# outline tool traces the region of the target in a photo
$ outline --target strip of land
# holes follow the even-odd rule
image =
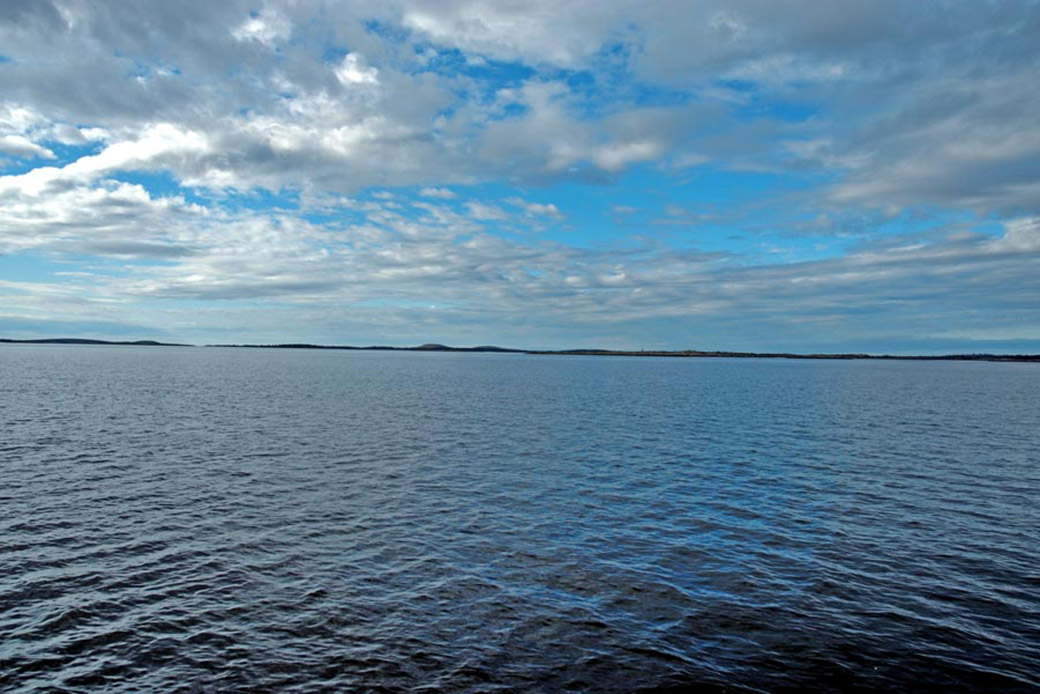
[[[114,341],[93,339],[75,338],[54,338],[32,339],[10,339],[0,338],[0,343],[17,344],[59,344],[82,345],[124,345],[147,346],[181,346],[185,347],[191,345],[175,343],[165,343],[152,340],[124,341]]]
[[[859,353],[774,353],[684,350],[680,351],[629,351],[584,349],[555,351],[525,351],[526,354],[579,355],[668,357],[715,358],[753,358],[800,359],[857,360],[869,359],[880,360],[954,361],[1040,362],[1040,354],[1003,355],[999,354],[899,355]]]
[[[990,354],[986,353],[931,355],[897,355],[858,353],[803,353],[712,351],[689,350],[667,351],[655,350],[641,351],[595,349],[547,350],[531,350],[507,348],[489,345],[470,347],[454,347],[441,344],[429,343],[413,347],[329,345],[301,343],[280,343],[276,344],[221,344],[204,346],[218,348],[395,351],[424,352],[506,353],[536,355],[579,356],[671,357],[688,358],[748,358],[852,360],[957,361],[1020,362],[1040,362],[1040,354]],[[15,344],[118,345],[194,347],[186,344],[157,342],[153,340],[115,341],[75,338],[9,339],[0,338],[0,343]]]

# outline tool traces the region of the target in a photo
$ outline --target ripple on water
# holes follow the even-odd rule
[[[4,346],[0,356],[0,685],[4,691],[211,691],[560,692],[850,690],[1040,690],[1040,576],[1036,569],[1040,516],[1033,501],[1040,491],[1040,369],[1020,364],[631,359],[256,350]]]

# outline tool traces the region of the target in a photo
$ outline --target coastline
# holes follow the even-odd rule
[[[330,345],[303,343],[278,343],[274,344],[209,344],[202,347],[253,349],[295,349],[361,351],[446,352],[479,353],[503,353],[533,355],[570,356],[660,357],[681,358],[725,358],[823,360],[885,360],[908,361],[975,361],[1000,362],[1040,363],[1040,354],[996,354],[984,353],[929,355],[900,355],[857,353],[802,353],[681,350],[615,350],[597,349],[535,350],[508,348],[489,345],[470,347],[456,347],[432,343],[413,347]],[[0,344],[37,344],[124,346],[150,346],[194,347],[198,346],[184,343],[168,343],[151,340],[115,341],[81,338],[52,338],[20,339],[0,338]]]

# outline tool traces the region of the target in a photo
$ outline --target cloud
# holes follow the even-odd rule
[[[0,254],[29,250],[44,250],[83,253],[101,256],[145,256],[148,249],[154,250],[152,257],[188,254],[186,247],[191,245],[199,232],[195,226],[211,216],[205,208],[187,202],[181,197],[153,197],[143,186],[115,181],[103,181],[95,186],[83,184],[57,189],[28,190],[10,189],[0,195]],[[132,247],[136,249],[132,254],[125,250]],[[185,246],[180,251],[172,246]]]
[[[1026,69],[1016,73],[941,81],[921,89],[910,103],[899,99],[884,123],[862,125],[861,141],[834,147],[840,155],[851,157],[852,164],[844,166],[849,174],[833,188],[833,198],[840,203],[903,207],[922,204],[954,205],[983,212],[1008,209],[1037,210],[1040,190],[1040,123],[1031,115],[1040,110],[1040,99],[1035,90],[1022,89],[1022,85],[1036,77],[1034,69]]]
[[[336,77],[343,85],[375,84],[379,83],[378,76],[378,70],[369,66],[365,63],[364,58],[356,53],[347,53],[335,70]]]
[[[66,186],[90,182],[98,177],[117,170],[149,170],[195,164],[211,150],[204,135],[166,123],[146,126],[135,140],[112,143],[97,154],[84,156],[61,167],[38,167],[23,174],[0,176],[0,194],[20,192],[32,195],[39,195],[49,190],[59,190]]]
[[[498,206],[472,201],[465,204],[471,218],[482,221],[504,220],[508,218],[507,213]]]
[[[542,216],[549,217],[553,219],[562,219],[564,216],[554,203],[538,203],[525,200],[522,198],[514,196],[506,199],[505,202],[521,209],[527,214],[531,216]]]
[[[22,136],[18,135],[7,135],[5,136],[0,136],[0,154],[4,154],[21,158],[34,158],[55,159],[54,153],[47,148],[34,143]]]
[[[446,188],[439,188],[427,187],[420,190],[420,195],[424,197],[441,199],[446,200],[455,199],[458,195],[451,190]]]
[[[633,163],[651,161],[661,156],[666,151],[663,143],[651,140],[644,140],[632,142],[616,143],[597,148],[591,158],[602,168],[608,171],[615,172],[620,170]]]
[[[108,184],[104,189],[75,189],[16,215],[4,208],[2,218],[23,220],[3,227],[0,239],[32,239],[37,248],[121,259],[140,257],[162,259],[165,264],[132,266],[129,273],[101,273],[74,279],[75,291],[60,284],[6,283],[13,309],[39,310],[44,296],[89,304],[89,315],[102,321],[118,318],[127,306],[172,300],[204,302],[263,301],[270,311],[293,306],[292,319],[280,313],[279,324],[248,329],[308,331],[308,319],[332,326],[365,315],[371,329],[403,325],[416,318],[416,302],[441,306],[437,315],[422,315],[423,324],[439,330],[468,316],[495,315],[495,330],[510,331],[535,315],[548,326],[584,326],[589,334],[628,333],[649,321],[691,321],[715,326],[716,338],[735,348],[762,348],[729,322],[736,315],[749,324],[769,324],[774,345],[825,344],[839,334],[848,339],[918,326],[913,334],[945,339],[954,324],[962,334],[979,338],[998,324],[1004,337],[1026,339],[1037,318],[1035,264],[1040,257],[1040,220],[1029,216],[1008,221],[999,234],[989,235],[953,231],[866,245],[839,258],[781,263],[673,248],[648,241],[621,249],[574,248],[549,240],[519,243],[485,233],[451,210],[426,203],[395,211],[392,199],[369,204],[358,223],[317,225],[290,213],[211,216],[179,200],[153,199],[141,189],[127,184]],[[213,325],[227,318],[220,311],[195,317]],[[378,315],[364,308],[375,299],[382,303]]]
[[[564,4],[540,2],[518,4],[465,0],[460,2],[449,2],[434,6],[417,2],[403,3],[401,24],[438,44],[445,45],[497,59],[516,60],[532,63],[547,62],[558,65],[575,66],[597,50],[610,27],[614,8],[606,8],[606,13],[597,11],[594,3],[578,2]],[[561,40],[560,32],[551,29],[566,26],[566,40]]]
[[[291,24],[286,17],[268,9],[249,17],[232,30],[231,34],[237,41],[255,41],[267,45],[271,45],[288,39],[291,34]]]
[[[47,123],[47,119],[39,113],[22,105],[7,103],[0,105],[0,133],[18,135],[25,135],[39,128]]]
[[[65,0],[7,5],[0,11],[0,161],[0,253],[38,255],[93,274],[5,286],[20,312],[63,320],[88,307],[92,319],[145,326],[149,315],[185,331],[231,329],[223,301],[256,302],[238,317],[276,332],[291,313],[296,324],[393,331],[419,324],[473,331],[481,320],[521,334],[538,319],[547,335],[643,335],[653,320],[664,340],[698,325],[710,334],[742,340],[754,330],[792,342],[922,332],[934,337],[1026,336],[1035,324],[1036,218],[1040,210],[1040,97],[1035,87],[1040,32],[1037,2],[967,3],[945,8],[940,22],[928,6],[877,1],[764,3],[757,0],[633,3],[469,0],[358,2],[332,8],[309,2],[219,3],[185,0],[174,13],[155,3]],[[671,210],[646,222],[637,211]],[[197,301],[183,314],[166,305]]]

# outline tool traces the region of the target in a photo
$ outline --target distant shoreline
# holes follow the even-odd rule
[[[277,344],[221,344],[203,345],[209,347],[252,349],[296,349],[362,351],[503,353],[534,355],[705,358],[807,359],[828,360],[864,360],[935,361],[1040,362],[1040,354],[1017,354],[1013,355],[993,354],[899,355],[859,353],[807,353],[676,350],[648,350],[644,351],[591,349],[553,350],[531,350],[507,348],[488,345],[472,347],[455,347],[430,343],[414,347],[327,345],[304,343],[281,343]],[[185,343],[166,343],[152,340],[116,341],[78,338],[0,339],[0,344],[43,344],[196,347]]]
[[[53,344],[76,345],[110,345],[133,346],[167,346],[190,347],[195,346],[181,343],[167,343],[150,340],[124,341],[115,341],[80,338],[51,338],[29,339],[14,339],[0,338],[0,344]]]

